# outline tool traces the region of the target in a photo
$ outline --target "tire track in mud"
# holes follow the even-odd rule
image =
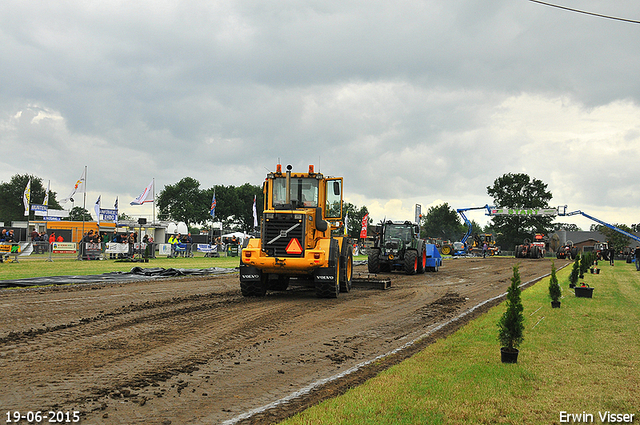
[[[106,313],[42,333],[26,333],[5,338],[20,341],[2,352],[7,361],[17,358],[41,367],[33,367],[27,374],[20,372],[20,379],[29,385],[29,376],[44,373],[46,368],[49,375],[55,375],[58,367],[50,365],[64,364],[65,379],[52,379],[51,383],[33,391],[32,397],[36,403],[41,396],[53,396],[65,403],[75,403],[116,393],[123,387],[128,387],[133,391],[168,379],[176,374],[192,372],[201,364],[213,359],[234,358],[235,354],[229,354],[231,350],[238,351],[239,340],[254,347],[269,342],[260,340],[260,336],[274,331],[278,326],[308,312],[308,306],[274,300],[247,300],[237,295],[219,300],[217,293],[169,300],[162,302],[123,306],[110,313]],[[111,359],[107,364],[101,360],[104,356]],[[143,345],[153,339],[155,344],[151,346]],[[174,329],[170,334],[163,334],[165,329]],[[86,369],[86,363],[93,364],[92,368]]]
[[[386,291],[357,288],[335,300],[316,299],[313,290],[293,285],[286,292],[272,293],[261,299],[244,299],[239,293],[237,276],[221,277],[206,281],[195,279],[187,281],[100,286],[95,292],[84,292],[88,288],[0,294],[0,303],[50,303],[51,308],[31,313],[29,308],[18,309],[17,317],[3,320],[0,335],[4,334],[0,352],[0,385],[11,386],[11,392],[0,396],[0,405],[14,409],[55,407],[82,410],[83,423],[117,424],[122,423],[159,424],[171,419],[174,423],[218,423],[279,399],[322,378],[334,375],[380,354],[401,346],[434,325],[476,301],[504,291],[508,285],[513,261],[456,260],[447,263],[439,272],[415,276],[392,274],[393,287]],[[296,410],[297,402],[273,412],[247,419],[247,423],[267,423],[272,414],[287,416]],[[522,265],[523,281],[551,264],[545,263]],[[351,377],[332,385],[324,392],[335,395],[343,385],[351,385],[363,378]],[[50,328],[38,331],[25,328],[25,320],[33,316],[36,323],[50,323]],[[315,394],[305,398],[305,402],[319,400]],[[14,322],[16,329],[7,329]]]

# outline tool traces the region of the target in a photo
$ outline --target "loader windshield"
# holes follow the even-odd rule
[[[287,201],[287,193],[286,178],[282,177],[274,178],[273,185],[273,189],[272,200],[274,208],[281,208],[285,207],[296,208],[314,208],[318,206],[318,180],[314,178],[291,178],[290,183],[290,195],[289,204]]]

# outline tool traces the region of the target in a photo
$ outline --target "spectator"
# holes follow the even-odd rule
[[[168,242],[171,246],[171,252],[169,256],[171,258],[175,256],[175,248],[177,241],[176,243],[176,238],[177,238],[176,234],[174,234],[169,237]]]
[[[4,237],[4,242],[9,243],[13,243],[18,242],[17,238],[14,234],[14,233],[13,229],[10,229],[6,234]],[[8,259],[10,253],[6,253],[4,256],[0,255],[0,263],[1,263]],[[11,248],[10,252],[13,252],[13,248]],[[4,233],[4,228],[3,231]]]
[[[55,232],[52,232],[50,236],[49,237],[49,243],[52,244],[56,241]]]
[[[609,255],[610,265],[613,266],[614,264],[615,250],[612,246],[610,249],[609,247]]]
[[[18,242],[17,237],[14,233],[14,229],[10,229],[7,233],[5,240],[5,242],[12,242],[10,243]]]
[[[0,234],[0,242],[4,242],[6,241],[7,231],[6,229],[2,229],[1,233]]]
[[[636,269],[638,271],[640,271],[640,246],[636,246],[634,253]]]
[[[188,233],[186,237],[186,241],[187,247],[186,245],[187,255],[188,257],[192,257],[193,256],[191,248],[192,246],[193,241],[192,238],[191,233]]]
[[[56,239],[56,242],[63,242],[64,240],[62,236],[60,235],[58,235]]]

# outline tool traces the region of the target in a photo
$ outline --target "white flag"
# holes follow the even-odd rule
[[[24,191],[23,196],[23,201],[25,209],[24,215],[27,216],[29,215],[30,198],[31,194],[30,191],[31,179],[29,179],[28,183]]]
[[[49,180],[47,188],[44,199],[43,204],[44,206],[48,206],[49,193],[50,189],[50,180]]]
[[[348,213],[345,214],[344,223],[344,235],[347,236],[348,234]]]
[[[154,200],[153,186],[154,182],[153,179],[150,184],[145,188],[141,195],[140,195],[129,204],[132,205],[141,205],[145,203],[146,202],[153,202]]]
[[[74,195],[75,195],[77,191],[84,191],[85,189],[86,171],[86,167],[80,178],[76,182],[72,191],[68,197],[60,201],[60,202],[65,203],[72,199]]]
[[[254,195],[253,208],[253,214],[254,224],[254,228],[258,227],[257,215],[256,202],[256,195]]]
[[[98,225],[100,222],[100,216],[101,200],[101,196],[100,194],[94,206],[94,210],[96,214]]]

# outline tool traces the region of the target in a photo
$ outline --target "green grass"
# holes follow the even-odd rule
[[[604,264],[599,275],[588,275],[582,280],[595,288],[593,298],[576,298],[568,286],[569,266],[557,273],[563,292],[561,309],[551,309],[547,278],[522,292],[525,311],[525,337],[517,364],[501,364],[496,324],[504,309],[503,303],[465,326],[453,335],[437,342],[411,358],[380,374],[375,378],[341,396],[324,402],[282,423],[287,424],[485,424],[494,423],[517,424],[545,424],[560,423],[560,412],[593,414],[594,423],[601,423],[597,412],[627,413],[634,414],[635,423],[639,423],[640,376],[640,272],[635,272],[635,266],[619,261],[614,268]]]

